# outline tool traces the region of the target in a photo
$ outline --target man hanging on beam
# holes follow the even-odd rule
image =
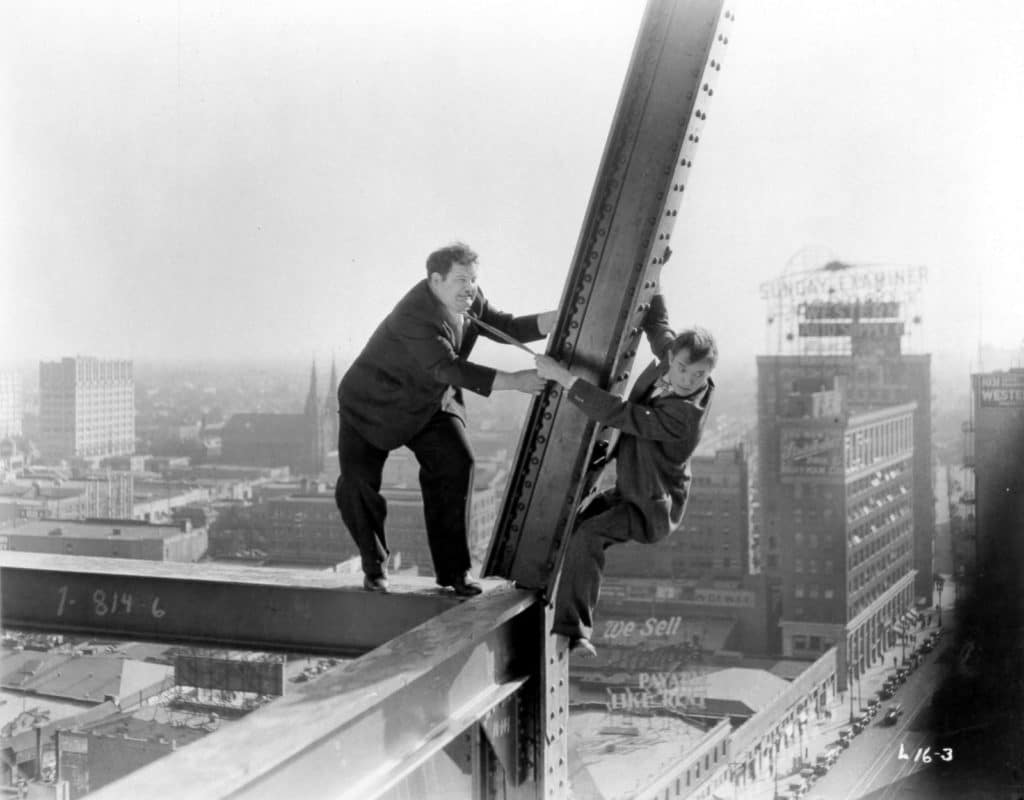
[[[670,328],[663,296],[656,294],[642,324],[651,348],[658,358],[642,372],[626,401],[576,376],[548,355],[535,357],[539,376],[559,383],[566,390],[568,399],[591,419],[620,431],[617,443],[608,452],[617,462],[615,487],[592,497],[582,508],[569,541],[556,595],[553,632],[568,637],[571,649],[587,655],[597,654],[590,640],[605,560],[604,550],[613,544],[630,541],[652,545],[678,529],[684,514],[691,477],[689,461],[700,439],[715,387],[710,375],[717,361],[717,347],[711,334],[703,328],[689,328],[676,336]]]
[[[427,278],[416,284],[384,319],[342,379],[338,388],[340,421],[338,449],[341,473],[334,494],[343,520],[361,553],[365,590],[388,591],[386,564],[389,553],[385,532],[386,503],[380,492],[384,463],[390,451],[406,445],[419,461],[427,536],[437,583],[465,597],[479,594],[482,588],[467,577],[471,566],[467,522],[473,482],[473,456],[465,430],[464,388],[487,397],[492,391],[511,390],[538,394],[546,384],[533,369],[507,373],[467,360],[480,333],[501,343],[531,341],[546,337],[556,322],[556,311],[518,317],[494,309],[478,287],[478,255],[465,244],[456,243],[433,252],[426,261]]]

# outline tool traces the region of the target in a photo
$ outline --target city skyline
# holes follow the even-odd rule
[[[77,354],[129,358],[350,358],[422,270],[426,253],[451,239],[464,238],[481,253],[482,286],[499,307],[523,313],[554,307],[559,298],[639,23],[641,4],[488,5],[453,2],[432,5],[429,17],[412,4],[347,6],[343,19],[331,7],[264,2],[250,9],[153,2],[127,12],[114,4],[78,8],[61,2],[16,9],[4,34],[6,210],[4,268],[18,301],[6,319],[0,362]],[[1013,349],[1023,334],[1008,298],[1020,294],[1019,257],[1024,241],[1015,219],[1014,179],[1024,164],[1014,141],[1021,105],[1013,84],[1024,72],[1024,57],[1013,44],[1024,31],[1024,9],[993,0],[965,16],[956,3],[780,2],[741,5],[674,239],[676,252],[662,277],[674,322],[703,322],[720,336],[723,370],[767,349],[760,284],[827,253],[846,262],[924,265],[929,271],[925,350],[971,355],[981,340]]]

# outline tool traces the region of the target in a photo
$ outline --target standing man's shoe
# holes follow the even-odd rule
[[[483,591],[481,586],[477,583],[469,580],[468,575],[462,575],[451,583],[441,584],[445,588],[449,587],[453,589],[456,595],[467,597],[479,595]]]
[[[389,584],[387,577],[383,575],[372,576],[368,575],[364,575],[363,588],[368,591],[384,593],[388,592]]]

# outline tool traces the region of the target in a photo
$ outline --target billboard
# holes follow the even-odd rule
[[[808,476],[815,475],[842,475],[844,471],[844,459],[843,440],[841,432],[833,430],[783,429],[780,434],[780,474]]]
[[[987,373],[978,376],[978,388],[981,407],[1024,407],[1024,372]]]
[[[858,339],[888,339],[901,337],[905,330],[904,323],[899,321],[874,322],[828,321],[802,322],[798,324],[798,334],[802,337],[848,337]]]
[[[175,681],[177,685],[226,691],[247,692],[264,695],[279,696],[284,695],[284,664],[282,660],[250,660],[199,654],[180,654],[175,657]]]
[[[900,313],[900,303],[893,301],[879,301],[868,299],[863,301],[857,300],[851,302],[815,301],[802,304],[798,310],[806,320],[837,319],[855,320],[864,319],[898,318]]]

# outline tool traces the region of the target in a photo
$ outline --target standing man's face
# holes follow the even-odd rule
[[[429,278],[429,285],[434,294],[451,313],[458,314],[463,313],[469,309],[476,295],[478,270],[477,264],[465,265],[455,263],[443,279],[439,273],[432,273]]]

